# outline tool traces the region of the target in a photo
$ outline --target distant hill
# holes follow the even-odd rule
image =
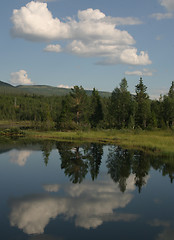
[[[53,96],[51,95],[61,96],[65,95],[69,93],[71,89],[68,89],[55,87],[44,85],[20,85],[16,87],[19,90],[21,90],[30,94],[42,95],[47,96]]]
[[[22,93],[19,89],[15,89],[17,88],[15,87],[10,84],[6,83],[2,81],[0,81],[0,94],[21,94]]]
[[[0,81],[0,87],[9,87],[13,88],[15,87],[10,84]]]
[[[33,94],[47,96],[63,96],[68,94],[71,90],[71,89],[55,87],[50,86],[46,85],[20,85],[15,87],[10,84],[0,81],[0,94]],[[100,96],[104,97],[108,97],[112,94],[109,92],[99,91]],[[92,91],[90,90],[86,90],[87,95],[91,95],[92,93]]]

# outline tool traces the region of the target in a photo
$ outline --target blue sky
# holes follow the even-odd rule
[[[166,94],[174,78],[174,66],[173,62],[174,54],[174,0],[84,0],[50,0],[44,1],[40,0],[36,1],[16,0],[1,0],[0,19],[0,27],[1,31],[0,40],[0,80],[14,85],[25,84],[45,84],[55,86],[71,87],[75,85],[81,85],[86,89],[91,89],[94,87],[99,90],[111,91],[118,86],[122,78],[126,77],[130,92],[134,93],[136,84],[137,84],[141,75],[147,87],[147,91],[151,98],[158,98],[160,94]]]

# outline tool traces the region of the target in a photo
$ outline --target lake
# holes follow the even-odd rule
[[[174,160],[152,156],[139,151],[122,149],[118,146],[93,143],[74,143],[49,141],[35,142],[16,140],[6,142],[1,139],[0,146],[0,230],[1,239],[8,240],[68,240],[72,239],[79,240],[98,240],[114,239],[123,240],[174,240]]]

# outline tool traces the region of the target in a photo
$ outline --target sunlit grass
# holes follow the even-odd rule
[[[101,131],[74,131],[64,132],[50,131],[46,132],[32,131],[26,131],[26,136],[33,138],[51,139],[77,141],[88,141],[99,142],[112,143],[117,144],[123,147],[131,149],[139,149],[161,155],[164,154],[174,154],[174,132],[171,130],[166,130],[146,131],[136,130],[132,131],[126,130],[105,130]]]

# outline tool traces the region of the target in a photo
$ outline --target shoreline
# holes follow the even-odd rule
[[[50,131],[44,132],[42,131],[24,130],[25,138],[31,138],[45,140],[73,141],[94,142],[98,142],[106,144],[115,144],[119,145],[124,148],[141,150],[150,153],[157,155],[174,155],[174,131],[170,130],[153,130],[149,131],[145,130],[117,130],[101,130],[91,131],[93,130],[87,131],[72,131],[66,132]]]

